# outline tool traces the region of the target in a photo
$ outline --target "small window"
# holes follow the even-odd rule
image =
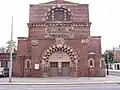
[[[90,60],[90,66],[93,66],[93,60]]]
[[[52,67],[58,67],[58,63],[56,62],[51,62],[50,65]]]
[[[27,69],[31,69],[31,61],[30,60],[26,60],[25,65],[26,70]]]
[[[89,65],[90,67],[94,67],[94,60],[93,59],[89,59]]]

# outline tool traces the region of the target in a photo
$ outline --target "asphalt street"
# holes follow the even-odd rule
[[[118,84],[102,84],[104,85],[100,84],[102,85],[71,85],[73,86],[65,85],[0,85],[0,90],[120,90],[120,85]]]

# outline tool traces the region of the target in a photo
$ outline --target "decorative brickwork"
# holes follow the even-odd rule
[[[27,24],[29,29],[29,35],[27,38],[21,37],[18,38],[18,49],[16,61],[14,63],[14,73],[13,71],[14,76],[25,76],[42,77],[67,76],[72,76],[76,77],[87,76],[85,77],[92,76],[105,76],[104,71],[104,66],[99,64],[101,64],[101,37],[99,36],[90,36],[90,30],[91,22],[89,22],[89,9],[88,4],[80,4],[62,0],[56,0],[45,3],[30,5],[29,23]],[[25,69],[26,61],[29,57],[30,61],[30,69]],[[89,62],[89,61],[92,57],[93,62]],[[92,67],[90,66],[93,65]]]

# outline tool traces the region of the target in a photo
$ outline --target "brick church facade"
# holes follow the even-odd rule
[[[104,65],[104,63],[101,54],[101,37],[99,36],[90,36],[90,30],[91,22],[89,22],[89,9],[88,4],[80,4],[62,0],[56,0],[45,3],[30,5],[29,14],[29,21],[28,25],[29,31],[28,37],[18,37],[18,49],[16,59],[13,64],[13,76],[36,77],[78,77],[101,76],[105,76]]]

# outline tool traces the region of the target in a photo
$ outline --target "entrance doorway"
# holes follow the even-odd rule
[[[50,62],[50,76],[53,77],[57,77],[58,75],[58,62]]]
[[[118,63],[117,68],[117,70],[120,70],[120,67]]]
[[[65,77],[70,76],[70,63],[68,62],[62,62],[62,76]]]
[[[48,61],[47,65],[48,66],[42,69],[45,69],[43,73],[45,73],[49,76],[51,77],[62,76],[64,77],[75,76],[76,72],[76,68],[75,64],[78,64],[74,62],[74,61],[78,60],[79,56],[78,58],[77,54],[73,48],[66,44],[56,43],[50,46],[49,47],[49,48],[45,50],[43,54],[42,53],[43,57],[42,55],[44,61],[42,62]],[[45,64],[43,62],[43,67],[44,67]],[[60,40],[56,41],[59,42],[59,41]]]

